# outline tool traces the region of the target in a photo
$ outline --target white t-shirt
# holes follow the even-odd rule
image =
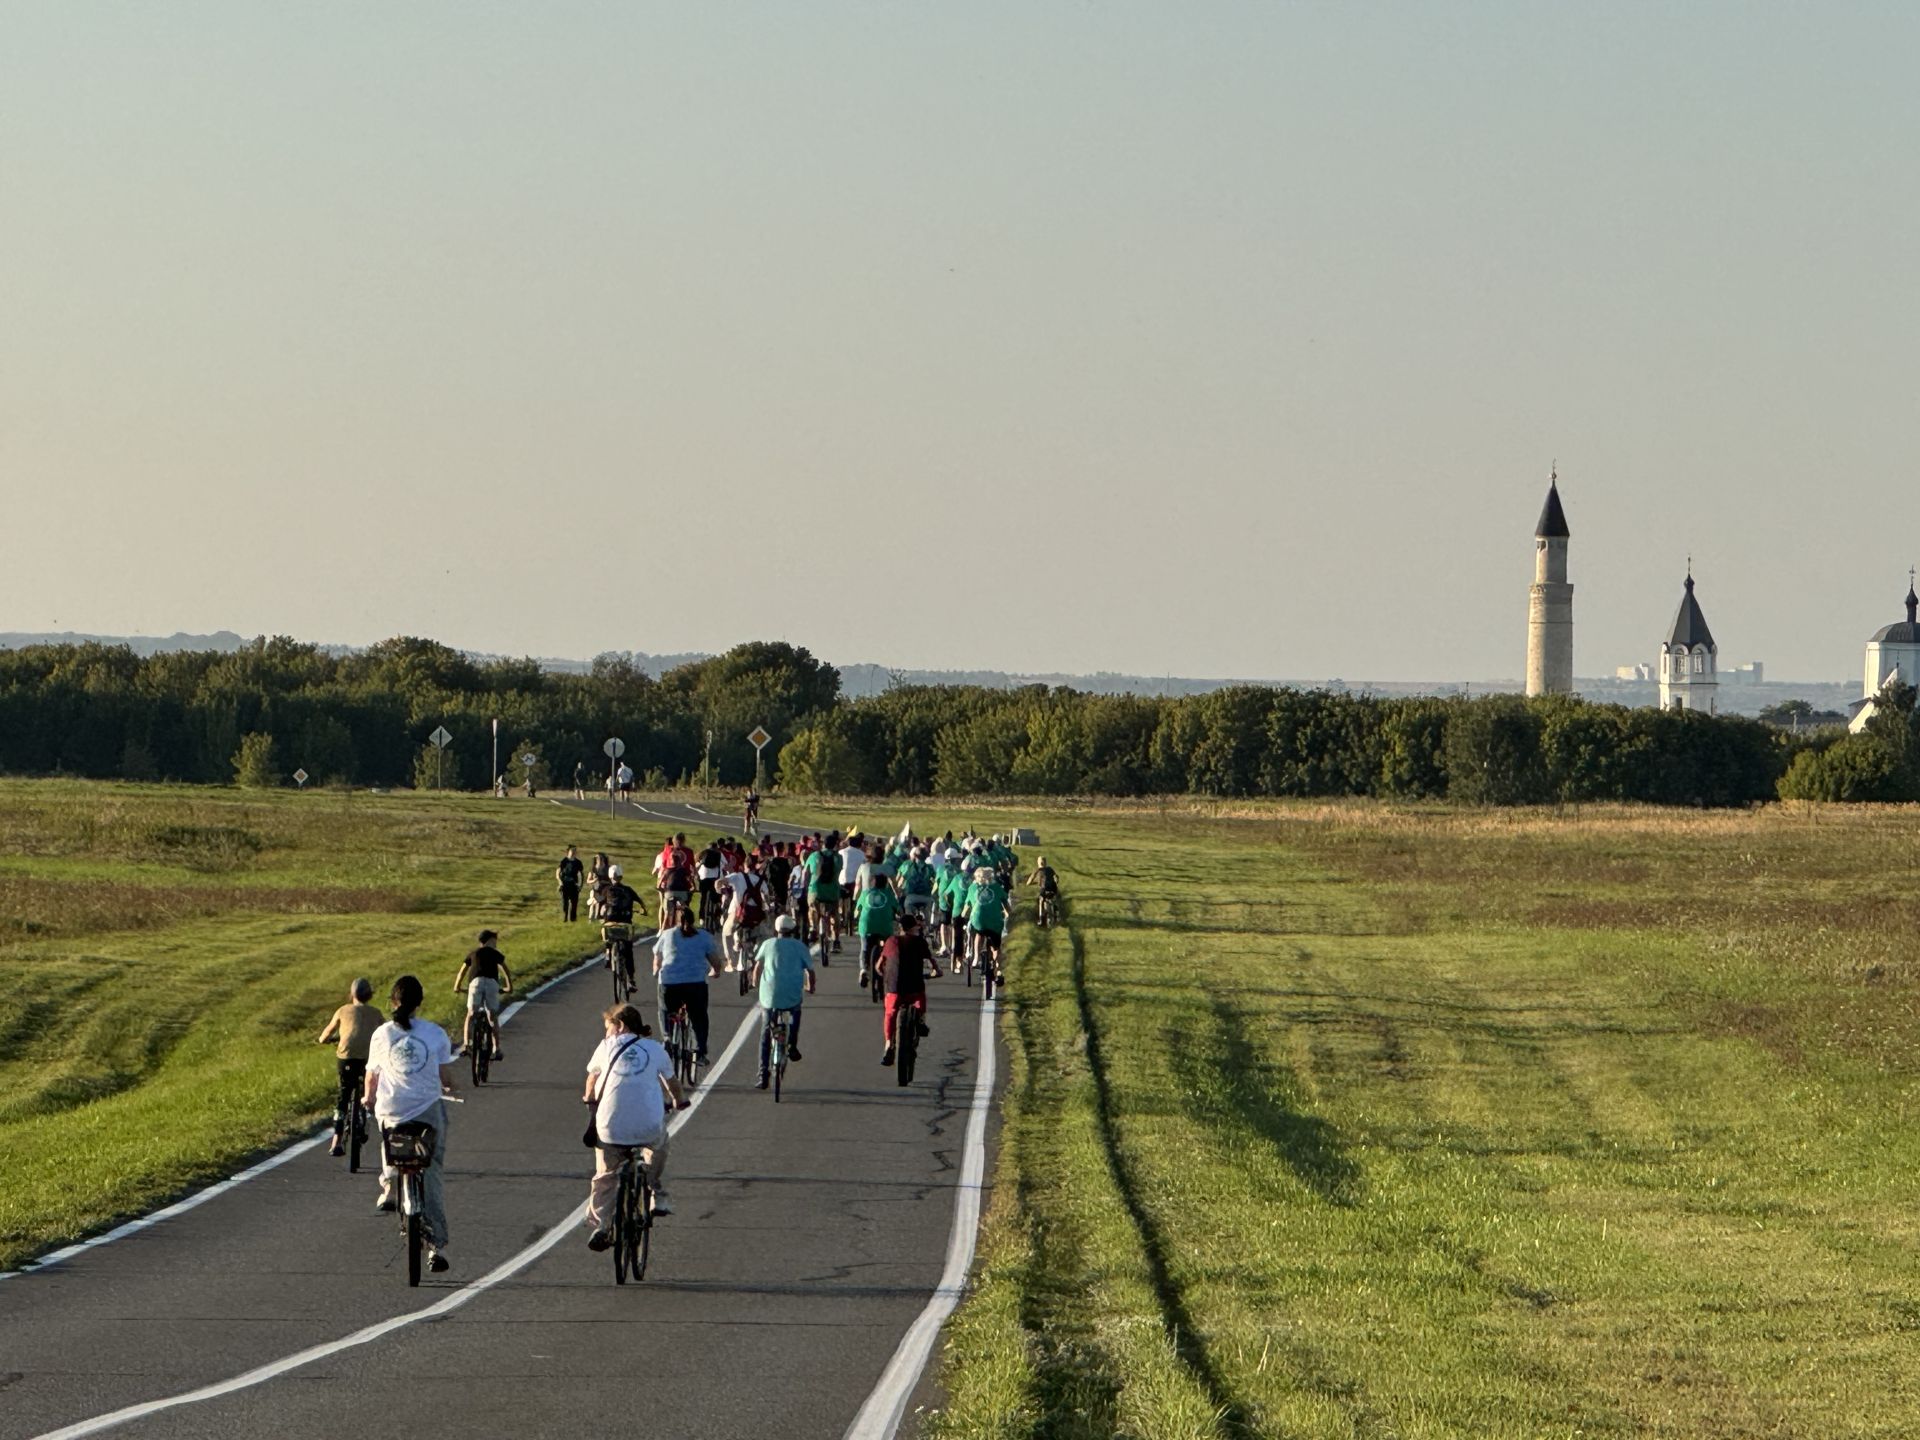
[[[731,888],[732,897],[728,907],[730,914],[737,916],[740,901],[747,891],[750,883],[759,886],[762,892],[761,903],[763,910],[771,910],[774,904],[764,876],[750,876],[748,872],[741,871],[725,876],[723,881]]]
[[[414,1119],[439,1101],[443,1092],[439,1067],[453,1063],[454,1052],[445,1030],[435,1023],[415,1016],[409,1029],[390,1021],[382,1025],[371,1039],[367,1064],[368,1073],[377,1075],[374,1112],[380,1124],[390,1126]]]
[[[856,846],[848,845],[840,851],[841,865],[841,885],[850,886],[854,884],[861,866],[867,862],[864,851]]]
[[[601,1077],[596,1108],[596,1130],[603,1143],[634,1146],[658,1141],[665,1132],[665,1095],[660,1081],[671,1075],[672,1062],[665,1048],[653,1038],[637,1038],[623,1032],[601,1042],[588,1063],[588,1073]]]

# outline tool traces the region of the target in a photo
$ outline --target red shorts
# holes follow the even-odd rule
[[[894,994],[888,994],[883,997],[883,1038],[890,1038],[893,1032],[893,1020],[901,997]],[[925,994],[910,998],[909,1008],[916,1010],[924,1017],[927,1008]]]

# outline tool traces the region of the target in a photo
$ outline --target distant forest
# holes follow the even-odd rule
[[[756,775],[751,729],[767,728],[766,780],[810,793],[1429,797],[1498,805],[1621,800],[1704,806],[1742,805],[1773,798],[1909,800],[1920,798],[1920,750],[1911,688],[1891,686],[1866,734],[1791,733],[1747,719],[1595,704],[1570,697],[1390,698],[1263,686],[1234,686],[1192,696],[1099,695],[1039,684],[1014,689],[906,684],[858,700],[843,697],[839,672],[793,645],[754,642],[650,676],[624,656],[600,656],[585,673],[552,673],[533,660],[478,660],[429,639],[398,638],[346,655],[277,636],[227,651],[174,651],[141,656],[122,644],[41,645],[0,652],[0,770],[10,773],[272,785],[303,769],[312,785],[488,787],[496,717],[501,769],[513,786],[532,776],[538,786],[571,786],[577,764],[597,788],[606,772],[603,741],[616,735],[648,789],[701,781],[742,787]],[[453,737],[443,752],[428,741],[438,726]]]

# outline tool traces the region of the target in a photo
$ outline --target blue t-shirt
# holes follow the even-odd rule
[[[759,987],[759,1003],[767,1010],[792,1009],[802,1005],[806,975],[813,969],[810,948],[799,940],[788,937],[776,937],[761,943],[754,960],[761,968]]]
[[[663,933],[654,946],[662,962],[658,978],[661,985],[706,982],[711,974],[709,960],[719,951],[714,935],[698,928],[689,936],[676,927]]]

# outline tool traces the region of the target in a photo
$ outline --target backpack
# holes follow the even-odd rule
[[[765,884],[759,877],[749,875],[738,901],[739,921],[742,926],[751,929],[759,927],[766,919],[766,910],[764,900]]]

